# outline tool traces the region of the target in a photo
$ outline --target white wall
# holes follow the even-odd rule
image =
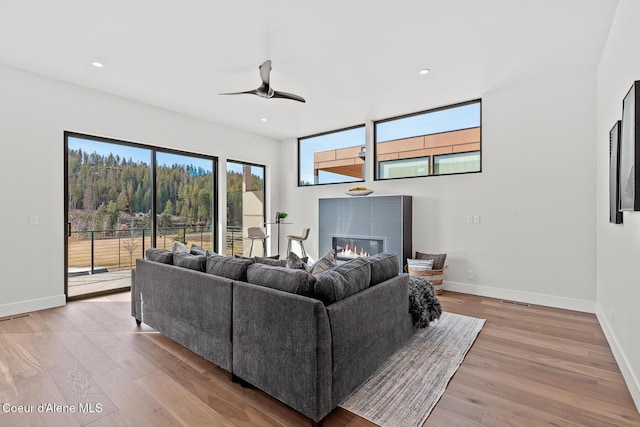
[[[267,190],[272,200],[278,200],[278,186],[274,184],[273,171],[279,169],[279,142],[135,102],[0,65],[0,139],[2,146],[0,165],[2,212],[1,216],[3,249],[2,276],[0,283],[0,317],[64,304],[64,155],[63,134],[65,130],[218,156],[222,171],[226,168],[226,158],[267,165]],[[226,211],[225,174],[221,174],[219,186],[220,230],[226,226]],[[39,215],[39,225],[29,225],[29,215]],[[267,209],[272,209],[268,200]]]
[[[598,102],[596,150],[597,174],[597,315],[626,380],[637,407],[640,407],[640,319],[638,305],[640,298],[640,212],[624,212],[622,225],[609,224],[608,156],[610,128],[622,117],[622,100],[634,81],[640,79],[640,58],[637,45],[640,38],[640,27],[636,21],[640,13],[640,2],[632,0],[621,0],[598,68]]]
[[[595,71],[537,82],[484,94],[482,110],[483,129],[482,138],[483,172],[477,174],[366,182],[377,194],[408,194],[413,196],[413,250],[424,252],[446,252],[449,269],[445,274],[445,289],[591,312],[595,310],[595,150],[596,80]],[[317,258],[318,198],[341,196],[354,183],[297,188],[296,167],[294,167],[282,174],[282,209],[289,213],[293,232],[309,226],[313,230],[304,248]],[[284,164],[296,165],[296,140],[283,141],[281,152]],[[480,224],[467,224],[467,215],[480,215]],[[473,270],[474,279],[467,279],[468,270]],[[425,104],[424,109],[440,106]]]

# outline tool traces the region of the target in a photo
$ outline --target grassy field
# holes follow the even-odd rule
[[[135,259],[144,257],[143,251],[151,247],[151,236],[145,236],[144,246],[141,237],[123,237],[119,238],[95,239],[93,243],[94,263],[94,268],[103,267],[111,271],[130,269],[135,265]],[[68,248],[69,268],[91,268],[91,239],[73,239],[69,239]],[[198,233],[191,234],[186,233],[187,247],[195,244],[212,251],[212,242],[203,238],[208,236]],[[157,242],[157,247],[169,250],[177,235],[163,235]],[[242,242],[237,239],[237,232],[233,250],[233,254],[242,254],[243,250]],[[226,251],[228,256],[233,255],[229,243]],[[227,233],[227,242],[231,241],[231,233]]]

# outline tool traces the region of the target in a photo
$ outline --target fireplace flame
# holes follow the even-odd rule
[[[352,250],[349,245],[348,243],[338,255],[344,257],[352,258],[363,257],[367,257],[370,255],[362,248],[361,248],[359,253],[358,250],[357,245],[354,245]]]

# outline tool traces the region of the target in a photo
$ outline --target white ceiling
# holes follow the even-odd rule
[[[521,83],[597,68],[618,0],[370,0],[240,0],[236,1],[206,0],[0,0],[0,63],[277,139],[304,136],[452,103],[478,98],[491,91]],[[296,93],[306,98],[306,104],[281,99],[265,99],[250,95],[218,96],[222,92],[250,90],[260,85],[258,67],[265,59],[272,59],[271,85],[276,90]],[[91,66],[92,60],[104,63],[102,70]],[[417,74],[422,67],[432,69],[427,76]]]

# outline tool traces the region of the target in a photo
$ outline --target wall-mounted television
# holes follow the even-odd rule
[[[609,190],[610,212],[610,223],[617,224],[623,224],[623,214],[620,210],[620,187],[619,180],[620,142],[621,122],[619,119],[610,131],[609,136]]]
[[[640,184],[640,132],[636,132],[637,126],[640,122],[640,81],[635,81],[623,101],[623,109],[621,125],[620,142],[620,182],[619,186],[620,192],[620,211],[640,211],[640,187],[636,184]]]

